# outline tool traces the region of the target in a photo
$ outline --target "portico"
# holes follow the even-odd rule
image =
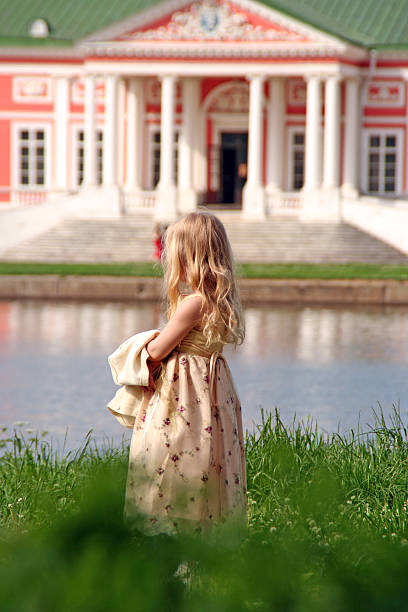
[[[252,75],[226,75],[216,81],[212,76],[183,74],[183,72],[153,75],[110,74],[104,77],[105,97],[103,132],[103,179],[99,191],[114,187],[123,190],[129,209],[151,209],[156,219],[170,221],[180,214],[195,210],[198,204],[216,201],[215,196],[222,197],[223,165],[221,157],[221,134],[247,134],[246,180],[242,190],[242,215],[248,219],[261,219],[270,214],[298,214],[304,219],[339,219],[341,190],[349,194],[358,192],[356,164],[359,102],[357,77],[343,74],[339,65],[331,67],[332,72],[306,75],[257,73]],[[287,112],[288,87],[296,81],[298,89],[301,77],[304,83],[305,101],[304,115],[295,118],[304,131],[304,180],[302,189],[293,190],[288,183],[288,164],[284,154],[290,117]],[[97,72],[85,77],[86,87],[84,133],[85,151],[84,188],[96,185],[96,103],[95,87]],[[119,121],[124,122],[124,152],[125,164],[122,183],[118,167]],[[147,136],[153,128],[156,142],[155,175],[153,182],[151,140]],[[118,91],[121,82],[125,93],[124,117],[119,107]],[[156,82],[156,109],[149,101],[149,85]],[[344,115],[344,165],[341,173],[341,127]],[[343,87],[346,101],[343,116],[340,99]]]

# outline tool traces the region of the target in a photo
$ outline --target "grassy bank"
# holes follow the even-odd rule
[[[217,540],[167,536],[146,536],[137,530],[129,531],[122,521],[122,513],[128,448],[97,447],[88,435],[79,451],[56,458],[47,437],[3,430],[4,452],[0,460],[0,606],[1,611],[37,612],[78,610],[105,611],[137,606],[137,611],[169,610],[211,612],[255,610],[303,611],[402,610],[407,607],[408,585],[407,473],[408,447],[407,429],[395,407],[387,421],[380,410],[366,434],[351,431],[347,436],[318,434],[317,425],[293,423],[285,427],[277,413],[266,415],[254,434],[247,434],[245,444],[247,463],[248,499],[248,528],[246,537],[237,538],[233,531],[221,531]],[[187,581],[173,575],[181,560],[195,560],[195,568]]]
[[[287,278],[302,279],[385,279],[408,280],[408,266],[398,265],[383,265],[358,263],[352,264],[324,264],[272,263],[268,264],[242,263],[237,266],[238,275],[242,278],[269,278],[282,279]],[[62,276],[71,275],[95,275],[118,276],[154,277],[162,276],[161,264],[152,262],[130,263],[100,263],[96,264],[68,263],[0,262],[0,275],[14,275],[31,274],[35,275],[54,274]]]

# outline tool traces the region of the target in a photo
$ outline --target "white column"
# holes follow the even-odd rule
[[[143,81],[141,78],[131,78],[128,83],[127,104],[127,159],[126,188],[131,191],[142,190],[143,154],[143,136],[144,116]]]
[[[305,177],[304,190],[315,190],[320,189],[321,183],[322,149],[321,108],[321,77],[317,75],[312,75],[307,78],[306,128],[305,159]]]
[[[87,75],[85,78],[85,100],[84,119],[85,151],[84,186],[96,186],[96,165],[97,161],[96,156],[96,100],[95,79],[95,75]]]
[[[56,77],[55,105],[54,109],[55,149],[56,153],[55,158],[56,167],[55,168],[55,186],[57,190],[68,190],[68,130],[69,108],[69,81],[67,77]]]
[[[324,167],[323,188],[331,190],[339,188],[340,176],[340,83],[340,79],[339,75],[334,75],[327,78],[325,93],[325,118],[324,141]]]
[[[199,104],[199,100],[198,83],[197,79],[186,79],[182,81],[183,101],[183,114],[182,125],[178,147],[178,200],[180,212],[187,213],[195,210],[197,206],[197,195],[194,187],[193,176],[194,164],[194,152],[198,138],[196,120]]]
[[[194,187],[197,192],[205,192],[207,189],[207,148],[206,125],[206,116],[204,111],[199,107],[196,112],[195,123],[195,137],[194,162],[194,169],[193,173],[194,181]]]
[[[125,179],[125,125],[126,103],[126,84],[124,78],[119,77],[118,83],[117,108],[117,145],[118,153],[116,162],[117,184],[119,187],[124,185]]]
[[[271,193],[282,190],[283,180],[283,162],[284,140],[285,112],[284,87],[284,80],[276,77],[269,80],[269,90],[270,94],[269,98],[267,116],[267,190]]]
[[[342,188],[343,195],[349,197],[357,197],[359,181],[358,180],[359,167],[358,163],[359,159],[359,136],[360,132],[359,119],[359,113],[360,109],[359,102],[359,82],[358,78],[351,78],[346,80],[346,87],[345,130],[345,138],[343,164],[344,172]]]
[[[117,144],[118,140],[118,77],[115,75],[109,75],[105,81],[105,118],[104,127],[103,150],[103,186],[111,186],[117,184],[117,164],[118,148]]]
[[[243,190],[243,218],[249,218],[260,219],[265,218],[265,191],[262,182],[263,122],[263,99],[264,75],[255,75],[250,78],[249,99],[249,123],[248,146],[247,180]]]
[[[159,220],[172,222],[177,216],[176,199],[176,188],[174,174],[174,131],[175,97],[176,79],[174,75],[166,75],[161,78],[161,141],[160,164],[160,176],[159,183],[157,187],[157,202],[155,212],[155,218]]]

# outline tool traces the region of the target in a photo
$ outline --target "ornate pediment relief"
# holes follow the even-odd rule
[[[308,38],[301,34],[279,24],[260,17],[242,9],[242,8],[221,0],[205,0],[192,3],[183,9],[174,12],[159,22],[120,36],[116,40],[123,41],[243,41],[308,42]]]

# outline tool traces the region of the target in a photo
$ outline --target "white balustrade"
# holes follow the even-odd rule
[[[124,200],[124,204],[125,212],[153,211],[155,207],[156,203],[157,191],[147,191],[137,190],[135,191],[128,191],[123,193]]]
[[[271,193],[267,194],[267,210],[269,215],[287,215],[298,216],[302,210],[303,202],[302,194],[299,192],[281,192],[279,193]]]

